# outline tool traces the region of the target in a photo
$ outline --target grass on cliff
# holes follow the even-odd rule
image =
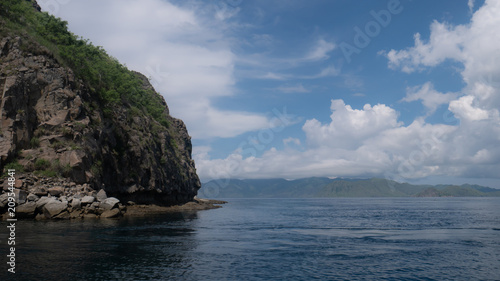
[[[113,104],[128,104],[139,108],[146,114],[151,116],[166,128],[169,124],[165,116],[166,110],[161,97],[151,89],[144,88],[142,80],[135,74],[108,54],[102,47],[95,46],[90,42],[75,35],[67,30],[67,22],[43,12],[39,12],[34,9],[30,1],[22,0],[1,0],[0,5],[0,12],[1,30],[0,35],[7,35],[9,30],[26,33],[31,39],[41,45],[45,46],[59,62],[71,68],[75,73],[86,85],[91,91],[97,93],[101,101],[103,111],[110,113]],[[25,49],[34,53],[39,52],[33,44],[25,42]]]

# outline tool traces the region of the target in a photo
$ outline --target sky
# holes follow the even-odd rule
[[[500,188],[500,27],[500,0],[418,0],[314,0],[271,1],[267,0],[214,0],[210,1],[184,0],[37,0],[43,10],[67,21],[71,31],[104,48],[129,68],[144,73],[159,93],[165,97],[172,115],[184,121],[192,138],[194,157],[198,174],[203,181],[222,178],[280,178],[293,179],[313,176],[359,178],[382,177],[402,182],[421,183],[475,183]]]

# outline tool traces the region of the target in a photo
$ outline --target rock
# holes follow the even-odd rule
[[[70,214],[70,218],[73,219],[79,218],[81,217],[82,211],[80,210],[73,210]]]
[[[119,199],[112,197],[105,199],[101,204],[101,208],[103,208],[105,210],[110,210],[112,209],[120,202]]]
[[[68,206],[68,205],[62,202],[58,201],[51,201],[44,205],[43,210],[44,215],[48,218],[52,218],[56,216],[62,212],[65,211]]]
[[[118,206],[119,210],[123,213],[126,212],[127,207],[126,206],[119,203]]]
[[[116,209],[107,210],[103,212],[100,216],[102,218],[115,218],[121,215],[120,210],[115,208]]]
[[[84,196],[81,200],[81,204],[84,205],[93,203],[95,201],[95,197],[91,196]]]
[[[23,184],[23,181],[20,179],[16,179],[14,185],[15,188],[22,188]]]
[[[94,209],[98,209],[99,208],[101,204],[98,202],[93,202],[90,206],[90,208]]]
[[[89,214],[84,214],[83,217],[85,219],[94,219],[98,217],[96,214],[88,213]]]
[[[36,201],[40,198],[36,195],[31,193],[27,196],[27,200],[30,201]]]
[[[46,219],[45,215],[39,213],[39,214],[36,215],[35,220],[46,220],[47,218]]]
[[[46,196],[48,193],[46,189],[42,187],[43,188],[36,188],[33,193],[36,195],[40,197],[42,196]]]
[[[107,197],[107,196],[106,192],[102,189],[100,190],[99,191],[96,196],[96,199],[100,202],[104,201]]]
[[[59,196],[64,193],[64,188],[60,186],[56,186],[58,187],[53,187],[48,189],[48,193],[53,196]]]
[[[45,205],[46,204],[50,202],[57,202],[57,200],[53,198],[45,197],[46,196],[42,197],[36,202],[36,208],[41,211],[44,209],[42,209]]]
[[[16,207],[16,217],[21,218],[31,218],[35,216],[36,204],[36,203],[32,201],[24,204],[20,205]]]
[[[14,191],[16,201],[18,204],[22,204],[26,202],[27,197],[27,193],[24,190],[16,189]]]
[[[7,206],[8,200],[8,195],[9,194],[5,193],[1,195],[0,196],[0,209],[5,208],[3,207]]]
[[[70,219],[70,213],[66,210],[56,216],[55,215],[54,219]]]
[[[73,198],[76,199],[81,199],[85,196],[80,193],[78,193],[74,195]]]
[[[81,207],[81,200],[76,198],[73,198],[72,202],[71,203],[71,207],[74,209],[80,209]]]

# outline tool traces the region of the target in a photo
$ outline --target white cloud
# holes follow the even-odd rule
[[[323,39],[319,39],[313,49],[305,56],[304,60],[306,60],[315,61],[328,59],[329,57],[328,53],[332,51],[337,47],[334,43],[328,42]]]
[[[233,95],[235,80],[234,75],[235,55],[231,49],[231,39],[224,34],[225,24],[221,21],[214,25],[207,19],[197,14],[197,7],[184,8],[163,0],[146,0],[142,1],[122,0],[114,0],[106,1],[90,0],[88,1],[71,1],[60,7],[58,15],[69,22],[69,27],[73,32],[91,40],[96,45],[100,45],[130,68],[149,76],[157,91],[164,95],[173,116],[183,119],[187,124],[190,134],[195,138],[232,137],[245,132],[256,130],[267,126],[268,121],[264,116],[248,112],[220,110],[211,103],[214,98]],[[235,15],[240,10],[236,7],[225,6],[212,9],[221,20],[226,20]],[[41,2],[42,8],[50,8],[47,3]]]
[[[356,146],[368,137],[380,131],[390,128],[396,127],[400,125],[397,120],[398,115],[396,111],[391,108],[381,104],[373,106],[367,104],[360,110],[356,109],[352,109],[350,105],[345,105],[343,100],[332,100],[330,109],[332,110],[331,118],[332,122],[326,125],[321,124],[318,120],[314,119],[309,120],[304,124],[303,129],[306,134],[308,143],[313,146],[330,146],[342,148]]]
[[[318,73],[313,75],[305,76],[298,76],[295,78],[304,79],[318,79],[320,78],[337,76],[340,74],[340,69],[336,67],[335,68],[334,64],[323,69]]]
[[[474,8],[474,4],[475,0],[468,0],[468,4],[469,10],[472,14],[472,12]]]
[[[418,118],[407,126],[398,121],[398,112],[385,104],[366,105],[361,109],[355,109],[340,100],[332,100],[330,122],[324,123],[314,119],[307,120],[302,128],[307,140],[299,149],[288,146],[281,150],[270,147],[259,157],[245,155],[237,151],[225,159],[212,160],[207,158],[197,161],[199,174],[203,179],[220,178],[253,178],[272,177],[297,178],[311,176],[383,176],[403,181],[428,177],[438,177],[499,178],[500,162],[500,115],[498,111],[500,107],[500,72],[500,35],[497,31],[500,24],[500,0],[486,0],[485,4],[474,12],[470,23],[456,26],[435,21],[430,25],[430,39],[425,43],[419,34],[415,34],[415,46],[402,50],[392,50],[386,53],[391,68],[410,73],[437,66],[448,59],[463,64],[461,74],[466,85],[459,93],[441,93],[435,90],[431,83],[408,89],[404,101],[408,102],[420,100],[429,112],[434,112],[438,106],[448,104],[448,108],[460,121],[459,125],[425,123],[425,118]],[[284,137],[284,142],[291,143],[293,139]]]
[[[284,145],[294,144],[295,145],[301,145],[301,141],[299,139],[290,137],[283,140]]]
[[[462,120],[478,121],[481,120],[488,119],[489,117],[488,111],[478,108],[473,106],[474,96],[464,96],[457,100],[450,102],[449,109],[451,111],[459,118]]]
[[[216,178],[253,178],[272,177],[295,178],[314,176],[381,176],[404,181],[432,176],[475,177],[479,176],[498,177],[500,153],[500,118],[496,115],[494,127],[487,119],[471,122],[463,122],[458,126],[439,124],[427,124],[423,119],[418,119],[406,127],[397,121],[397,111],[385,105],[366,105],[361,109],[354,109],[340,100],[332,100],[332,108],[331,122],[324,124],[315,119],[307,120],[303,127],[306,137],[306,147],[295,148],[288,146],[282,151],[271,147],[259,157],[244,155],[239,150],[224,159],[214,159],[195,157],[199,175],[205,180]],[[299,144],[298,140],[289,137],[282,140],[286,144]]]
[[[262,79],[277,80],[284,80],[289,79],[286,76],[286,75],[274,73],[273,72],[269,72],[264,75],[258,78]]]
[[[425,106],[428,111],[427,115],[433,114],[440,105],[447,104],[451,101],[455,99],[458,95],[457,93],[441,93],[435,90],[433,84],[430,82],[428,82],[423,85],[414,87],[407,88],[407,92],[406,97],[402,99],[402,101],[409,102],[421,100],[423,105]]]
[[[470,23],[456,26],[435,21],[431,25],[429,42],[423,42],[419,33],[415,34],[415,46],[402,50],[392,50],[385,54],[389,61],[389,67],[409,73],[429,67],[434,67],[447,60],[453,60],[463,64],[462,76],[467,85],[463,92],[467,94],[477,97],[481,105],[490,108],[500,108],[500,94],[499,83],[492,83],[490,77],[500,77],[500,34],[496,31],[500,23],[500,0],[487,0],[473,15]]]

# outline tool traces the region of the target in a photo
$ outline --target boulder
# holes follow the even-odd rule
[[[60,186],[56,186],[58,187],[53,187],[48,189],[48,193],[53,196],[56,196],[57,197],[64,193],[64,188]]]
[[[53,218],[57,219],[70,219],[70,213],[66,210],[65,210],[59,214]]]
[[[85,196],[83,194],[79,193],[76,194],[72,197],[75,199],[81,199]]]
[[[81,200],[81,204],[84,205],[93,203],[95,201],[95,197],[91,196],[84,196]]]
[[[71,207],[74,209],[80,209],[81,207],[81,199],[75,198],[74,197],[71,203]]]
[[[48,218],[52,218],[56,216],[62,212],[65,211],[68,206],[67,204],[56,200],[54,201],[48,202],[48,203],[44,205],[43,210],[44,215]]]
[[[16,217],[21,218],[30,218],[34,217],[36,208],[36,203],[32,201],[25,203],[16,207]]]
[[[23,184],[23,181],[19,179],[16,179],[14,185],[15,188],[22,188]]]
[[[105,201],[103,200],[107,199],[107,195],[105,191],[103,189],[99,190],[99,191],[96,196],[96,199],[100,202]]]
[[[48,193],[46,189],[42,187],[38,187],[32,192],[36,195],[40,197],[42,196],[46,196]]]
[[[118,209],[114,208],[116,209],[107,210],[103,212],[100,216],[102,218],[116,218],[116,217],[120,216],[121,213],[120,213],[119,209]]]
[[[6,205],[7,207],[8,199],[8,195],[9,194],[5,193],[1,195],[0,196],[0,209],[5,207]]]
[[[36,203],[36,208],[41,211],[42,211],[42,209],[45,205],[46,204],[50,202],[56,202],[57,200],[53,198],[51,198],[44,196],[45,197],[41,197]]]
[[[100,207],[104,209],[105,210],[110,210],[114,208],[120,202],[119,199],[112,197],[106,199],[102,202],[101,203]]]
[[[80,218],[82,214],[82,210],[73,210],[70,214],[70,218],[73,219]]]
[[[40,198],[36,195],[31,193],[27,196],[27,200],[30,201],[36,201]]]

